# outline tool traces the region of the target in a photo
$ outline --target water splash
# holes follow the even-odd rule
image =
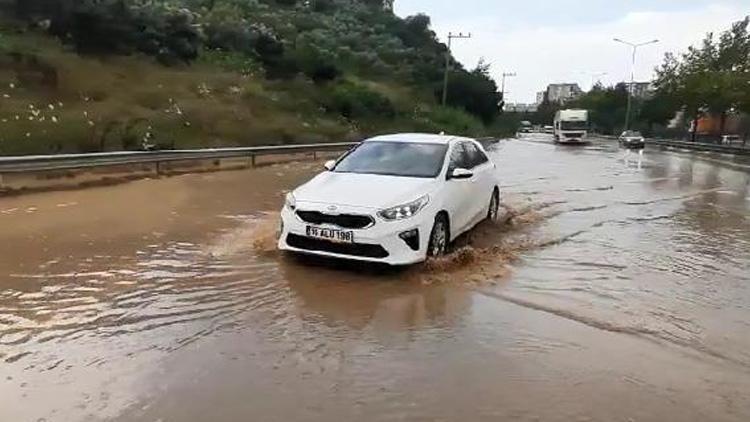
[[[207,253],[212,257],[229,257],[244,254],[253,253],[261,255],[274,255],[277,251],[276,244],[278,229],[280,220],[280,216],[278,212],[261,212],[256,215],[245,217],[243,222],[237,227],[227,232],[223,235],[215,242],[207,247]]]

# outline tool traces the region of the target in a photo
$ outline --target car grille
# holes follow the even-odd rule
[[[370,216],[365,215],[343,214],[336,215],[332,214],[327,214],[316,211],[296,211],[299,218],[308,223],[318,225],[325,224],[329,224],[348,229],[364,229],[374,224],[374,219]]]
[[[289,246],[299,249],[313,251],[325,252],[351,256],[370,258],[376,258],[380,259],[388,257],[390,255],[381,245],[345,243],[338,243],[325,240],[311,238],[294,234],[289,234],[286,239]]]

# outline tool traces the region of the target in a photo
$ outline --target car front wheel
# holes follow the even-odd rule
[[[491,222],[495,222],[498,220],[499,200],[499,195],[497,190],[493,190],[487,215],[487,220]]]
[[[429,257],[438,257],[443,255],[446,253],[448,244],[448,222],[446,216],[443,214],[439,214],[436,218],[430,237],[427,253]]]

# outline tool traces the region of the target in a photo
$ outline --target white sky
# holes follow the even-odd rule
[[[431,16],[435,32],[443,40],[449,31],[472,32],[473,39],[454,41],[453,53],[466,67],[473,67],[482,56],[492,64],[492,71],[499,86],[501,72],[516,72],[517,77],[506,80],[506,97],[508,102],[534,103],[537,91],[544,90],[549,83],[578,82],[584,90],[590,87],[595,74],[608,73],[598,78],[607,85],[630,78],[630,48],[611,40],[615,37],[637,43],[659,38],[660,43],[639,49],[635,74],[637,80],[651,80],[655,66],[661,64],[665,52],[679,52],[698,42],[710,31],[720,32],[750,13],[750,0],[627,0],[558,0],[551,5],[551,0],[528,0],[517,2],[498,0],[396,0],[396,13],[405,16],[422,12]]]

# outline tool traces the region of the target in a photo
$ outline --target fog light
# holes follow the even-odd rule
[[[418,228],[412,230],[406,231],[399,234],[399,236],[413,251],[418,251],[420,247],[419,232]]]

